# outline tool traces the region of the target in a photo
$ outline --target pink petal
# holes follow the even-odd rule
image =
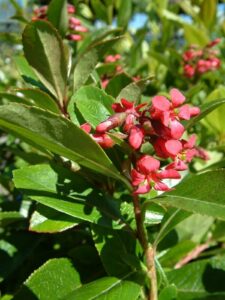
[[[113,103],[112,106],[112,108],[114,111],[119,113],[120,112],[124,112],[125,110],[120,103]]]
[[[162,138],[158,138],[153,142],[153,146],[157,155],[160,157],[164,158],[168,158],[170,155],[167,151],[167,149],[165,147],[166,140]]]
[[[179,110],[178,117],[182,120],[189,120],[191,116],[190,111],[190,107],[187,103],[186,105],[181,106]]]
[[[127,132],[125,133],[129,132],[134,125],[136,118],[133,114],[128,114],[125,120],[125,123],[123,127],[124,132]]]
[[[184,103],[185,99],[185,96],[177,89],[174,88],[170,90],[170,95],[172,103],[174,107],[177,107]]]
[[[168,111],[170,108],[170,103],[168,99],[166,97],[162,96],[156,96],[152,98],[152,107],[156,110],[164,111]]]
[[[143,194],[148,193],[151,189],[151,187],[147,181],[145,182],[147,183],[139,185],[137,189],[134,191],[134,194]]]
[[[142,174],[137,171],[136,169],[132,169],[131,171],[132,185],[135,186],[139,185],[140,184],[145,181],[145,177],[146,179],[145,175]]]
[[[155,183],[154,188],[155,190],[162,191],[169,191],[170,189],[165,183],[158,181],[160,182]]]
[[[163,170],[158,174],[158,177],[161,179],[180,179],[181,177],[181,176],[177,170],[171,169],[165,170],[167,169]]]
[[[121,102],[124,108],[125,107],[126,109],[130,109],[134,107],[134,103],[127,100],[123,98],[122,97]]]
[[[182,136],[185,130],[183,125],[179,122],[177,120],[173,120],[170,122],[171,136],[174,139],[180,139]]]
[[[182,143],[180,141],[176,140],[169,140],[165,142],[165,148],[167,152],[170,156],[176,156],[182,149]]]
[[[89,123],[85,123],[80,126],[80,128],[84,130],[86,133],[90,133],[91,129],[91,125]]]
[[[132,148],[136,150],[137,149],[141,146],[142,143],[144,138],[144,134],[143,130],[137,127],[138,126],[133,126],[130,131],[128,140],[130,145],[131,145]]]
[[[200,114],[200,108],[196,107],[190,107],[190,113],[191,117],[196,116]]]
[[[136,164],[139,171],[144,174],[149,174],[151,172],[158,170],[160,166],[160,162],[156,159],[154,157],[147,155],[143,155],[137,162],[137,164]]]
[[[196,136],[195,134],[194,134],[190,136],[189,140],[184,143],[183,142],[183,146],[186,150],[187,149],[193,148],[196,142],[197,137]]]

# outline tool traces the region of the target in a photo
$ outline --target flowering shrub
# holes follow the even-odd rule
[[[80,20],[78,18],[74,17],[74,15],[76,11],[75,6],[70,4],[67,4],[67,12],[69,16],[68,20],[69,24],[68,29],[69,33],[67,33],[66,37],[68,40],[75,41],[79,41],[83,39],[83,38],[82,34],[87,32],[88,30],[88,28],[82,25]],[[48,7],[49,6],[45,5],[35,9],[33,13],[34,15],[32,18],[33,21],[38,20],[48,20]]]
[[[213,49],[211,49],[221,41],[218,37],[217,39],[216,39],[212,41],[202,49],[195,46],[191,46],[189,49],[184,52],[183,57],[183,71],[185,76],[189,78],[194,78],[192,77],[198,76],[210,71],[213,71],[220,68],[221,62],[219,58],[217,57],[218,55],[218,51]]]
[[[17,11],[14,18],[23,28],[22,39],[18,33],[1,35],[11,46],[11,56],[15,58],[15,66],[7,55],[1,66],[0,77],[0,146],[1,157],[0,170],[0,215],[1,225],[0,260],[0,275],[2,300],[53,300],[57,299],[73,300],[107,299],[114,300],[183,300],[224,299],[225,291],[224,251],[225,189],[224,156],[225,152],[224,109],[225,97],[223,59],[214,49],[219,40],[211,40],[214,35],[223,36],[223,22],[216,23],[216,1],[142,1],[77,1],[53,0],[33,11],[33,20],[29,23],[29,14],[34,2],[26,1],[31,7],[21,10],[15,1],[10,1]],[[141,28],[133,28],[136,14],[144,11],[147,19]],[[191,25],[181,18],[183,10],[192,17]],[[179,75],[181,63],[187,78]],[[223,38],[219,46],[223,54]],[[68,39],[80,42],[71,43]]]

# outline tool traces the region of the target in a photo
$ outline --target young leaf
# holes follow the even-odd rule
[[[160,203],[179,208],[192,212],[219,218],[225,220],[225,188],[224,190],[225,170],[217,170],[208,172],[198,175],[194,175],[177,185],[175,190],[165,193],[154,199],[155,202],[160,202]]]
[[[50,23],[43,21],[37,20],[39,21],[32,22],[27,25],[23,33],[23,41],[24,53],[26,58],[28,62],[33,68],[35,72],[39,79],[46,87],[58,100],[62,104],[64,99],[66,95],[67,73],[67,61],[65,52],[62,40],[54,27]]]
[[[57,258],[49,260],[38,269],[34,271],[28,279],[24,283],[21,289],[18,293],[14,298],[16,300],[21,300],[28,299],[33,300],[37,299],[41,300],[52,299],[61,299],[65,297],[69,293],[73,291],[75,287],[79,288],[81,284],[79,274],[77,273],[69,259],[65,258]]]
[[[97,126],[99,123],[107,119],[113,112],[111,107],[114,100],[111,96],[107,95],[104,91],[98,88],[91,86],[84,86],[77,91],[73,96],[69,103],[68,110],[69,114],[73,117],[75,108],[77,108],[86,122],[90,123],[93,127]]]
[[[63,36],[65,35],[68,28],[68,21],[67,4],[67,0],[52,0],[49,5],[47,13],[48,19],[54,26],[56,28],[57,28],[62,35]]]
[[[0,126],[9,131],[18,134],[22,137],[26,138],[26,140],[39,145],[53,152],[76,162],[84,166],[108,176],[116,178],[126,182],[126,181],[119,173],[99,145],[94,142],[90,136],[77,126],[68,120],[62,117],[35,107],[29,107],[15,103],[12,106],[11,104],[2,106],[0,112]]]

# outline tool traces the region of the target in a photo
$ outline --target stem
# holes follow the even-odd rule
[[[145,255],[146,259],[146,264],[148,272],[147,271],[148,277],[151,283],[151,287],[148,298],[150,300],[156,300],[158,299],[157,292],[157,278],[155,264],[154,258],[155,256],[155,249],[148,242],[148,240],[146,232],[144,226],[139,199],[137,195],[133,195],[134,212],[136,221],[137,231],[137,237],[141,245]]]

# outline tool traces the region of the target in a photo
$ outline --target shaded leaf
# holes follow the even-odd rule
[[[36,74],[40,80],[46,87],[58,100],[62,104],[64,100],[66,91],[67,79],[67,61],[65,52],[62,40],[54,27],[50,23],[43,21],[37,20],[39,21],[32,22],[27,25],[23,33],[23,41],[24,53],[26,58],[28,62],[34,69]]]

